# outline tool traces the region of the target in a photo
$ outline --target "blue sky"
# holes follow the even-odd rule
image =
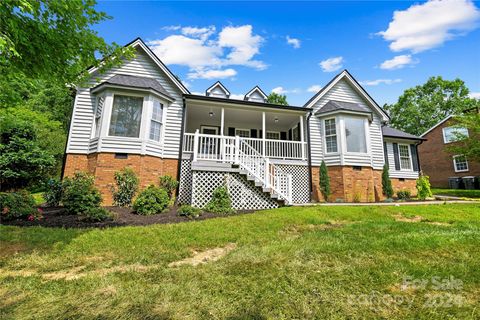
[[[114,18],[94,27],[107,41],[125,44],[140,36],[188,87],[191,92],[202,92],[217,80],[221,80],[235,97],[239,97],[258,84],[267,94],[273,90],[286,94],[290,104],[301,106],[322,86],[344,68],[348,69],[380,105],[395,102],[405,89],[423,83],[431,76],[440,75],[447,79],[462,78],[474,96],[480,97],[480,3],[463,0],[456,1],[402,2],[179,2],[143,1],[139,2],[117,1],[99,1],[98,8]]]

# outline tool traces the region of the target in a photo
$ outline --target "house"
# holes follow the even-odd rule
[[[77,89],[64,165],[64,176],[69,176],[79,170],[91,173],[103,195],[105,205],[112,202],[111,188],[114,172],[125,167],[131,167],[137,172],[142,186],[157,182],[159,176],[167,174],[177,178],[180,182],[177,197],[179,202],[202,207],[209,201],[214,189],[222,185],[227,185],[235,209],[275,208],[283,204],[291,204],[322,200],[319,184],[319,166],[324,160],[328,167],[334,201],[373,201],[382,199],[381,176],[384,163],[388,163],[394,188],[414,190],[420,168],[416,148],[423,139],[387,127],[389,117],[345,69],[339,74],[303,106],[282,106],[267,103],[267,95],[257,85],[247,92],[242,100],[230,98],[230,92],[224,84],[217,82],[207,89],[204,95],[194,95],[179,81],[140,38],[127,45],[135,49],[136,57],[100,75],[95,67],[90,69],[91,81],[86,85]]]
[[[446,148],[457,141],[460,135],[469,135],[469,131],[465,128],[460,128],[455,126],[455,118],[451,114],[421,135],[426,141],[418,149],[420,158],[422,162],[422,169],[425,174],[430,177],[431,186],[445,188],[449,187],[449,179],[453,178],[474,177],[480,176],[480,163],[467,159],[464,155],[458,154],[453,154]]]

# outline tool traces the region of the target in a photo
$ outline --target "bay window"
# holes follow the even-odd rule
[[[328,153],[334,153],[338,151],[337,139],[336,126],[336,122],[335,118],[331,118],[333,119],[328,119],[324,120],[325,135],[326,151]]]
[[[161,133],[163,114],[163,104],[159,102],[156,98],[153,102],[153,106],[151,119],[150,124],[150,131],[149,136],[150,140],[153,140],[159,142],[161,137]]]
[[[365,126],[365,121],[363,118],[345,117],[344,120],[345,128],[346,150],[348,152],[367,153],[366,137]]]
[[[114,95],[113,103],[111,113],[111,117],[109,131],[110,136],[128,137],[139,138],[143,105],[143,97],[139,97],[120,95]]]
[[[100,134],[101,122],[101,117],[105,99],[103,96],[101,96],[97,98],[97,104],[95,112],[95,128],[94,137],[97,138],[98,138]]]

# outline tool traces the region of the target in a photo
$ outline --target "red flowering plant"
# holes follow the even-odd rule
[[[29,193],[25,191],[20,191],[18,192],[4,192],[0,193],[0,208],[2,208],[0,218],[3,220],[24,219],[28,219],[30,215],[38,216],[40,214],[37,210],[35,206],[35,201]]]
[[[43,219],[43,210],[40,208],[38,208],[37,211],[29,215],[27,219],[29,220],[27,221],[38,221]]]

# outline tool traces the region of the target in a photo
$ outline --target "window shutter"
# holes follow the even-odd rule
[[[300,129],[300,121],[297,125],[297,130],[296,128],[297,132],[298,141],[300,141],[301,134]]]
[[[287,140],[287,132],[282,132],[284,131],[280,132],[280,139],[283,140]]]
[[[257,130],[255,129],[251,129],[250,132],[250,137],[253,138],[257,138]]]
[[[384,153],[384,157],[385,165],[386,163],[388,167],[389,166],[388,157],[387,143],[385,142],[383,143]]]
[[[393,143],[394,160],[395,164],[395,170],[400,170],[400,166],[399,151],[398,145],[397,143]]]
[[[263,130],[260,129],[259,132],[259,138],[262,138],[263,140]]]
[[[411,144],[410,147],[412,159],[413,166],[413,170],[415,171],[419,171],[419,165],[418,160],[417,147],[415,144]]]
[[[228,130],[228,136],[235,136],[235,128],[233,127],[229,127]]]
[[[288,140],[294,140],[293,139],[292,129],[289,129],[288,132]],[[283,140],[287,140],[287,139],[280,138]]]

